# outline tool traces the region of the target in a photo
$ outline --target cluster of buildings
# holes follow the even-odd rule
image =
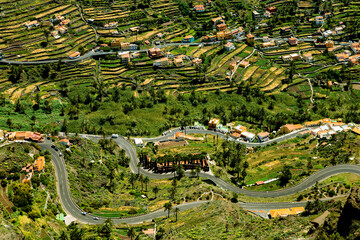
[[[24,26],[28,28],[26,29],[30,29],[34,27],[37,27],[41,24],[37,21],[39,20],[35,20],[31,21],[28,21],[24,23]]]
[[[335,54],[336,60],[340,63],[353,65],[357,65],[359,64],[360,52],[360,42],[354,42],[356,43],[351,43],[349,46],[351,50],[345,50],[341,53],[337,54]]]
[[[320,120],[308,122],[305,123],[305,126],[310,127],[316,127],[316,128],[309,131],[305,132],[317,137],[322,138],[329,138],[333,135],[338,134],[336,133],[347,131],[351,131],[355,133],[360,135],[360,131],[357,132],[358,128],[353,124],[347,124],[342,121],[342,119],[333,119],[325,118]]]
[[[138,45],[127,42],[121,42],[120,39],[113,39],[111,42],[111,47],[115,48],[119,48],[123,51],[137,50],[138,49]]]
[[[21,171],[25,173],[26,175],[24,179],[22,181],[23,183],[30,182],[31,179],[35,172],[40,172],[44,170],[45,164],[45,158],[44,156],[40,156],[35,160],[33,165],[29,164],[28,163],[26,167],[23,167]]]
[[[213,18],[212,21],[215,29],[216,27],[217,31],[216,35],[210,34],[203,37],[202,41],[207,42],[212,42],[235,38],[239,37],[244,34],[244,30],[242,27],[236,28],[238,29],[229,30],[227,25],[225,22],[225,17],[223,16],[221,17]]]
[[[264,142],[269,140],[270,136],[271,135],[267,132],[262,132],[257,134],[257,135],[248,131],[246,127],[241,125],[237,125],[236,127],[231,128],[230,132],[228,127],[224,127],[221,123],[220,125],[220,119],[216,118],[211,118],[208,124],[208,129],[211,130],[218,131],[222,133],[227,133],[231,132],[231,137],[232,137],[237,140],[241,140],[249,142],[253,142],[256,138],[256,135],[259,142]]]
[[[44,141],[44,139],[43,135],[37,132],[32,132],[28,131],[24,132],[21,131],[17,132],[10,132],[5,135],[9,141],[25,141],[42,142]]]
[[[268,213],[269,218],[273,218],[286,217],[290,215],[296,215],[301,213],[305,211],[304,207],[292,207],[294,208],[286,209],[278,209],[270,210],[269,215]]]
[[[274,14],[277,10],[278,9],[274,6],[268,6],[265,10],[265,11],[262,10],[260,11],[264,13],[260,13],[260,12],[255,10],[252,12],[252,16],[254,20],[260,20],[264,18],[270,18],[272,14]]]
[[[68,26],[71,22],[71,20],[69,19],[67,19],[63,16],[56,16],[56,18],[54,19],[49,20],[54,24],[55,23],[59,23],[54,26],[54,31],[51,32],[51,35],[56,39],[60,38],[61,37],[60,34],[65,34],[68,30]]]
[[[111,22],[104,24],[104,26],[105,29],[109,29],[116,28],[118,26],[118,22]]]
[[[209,171],[209,165],[208,161],[210,160],[208,156],[207,155],[199,154],[190,154],[190,156],[183,158],[179,161],[174,162],[172,161],[166,161],[163,157],[159,157],[155,159],[151,159],[149,165],[151,169],[155,172],[160,173],[173,172],[175,171],[175,167],[176,165],[180,165],[182,166],[184,170],[188,170],[195,169],[199,167],[200,167],[201,170],[205,171]]]

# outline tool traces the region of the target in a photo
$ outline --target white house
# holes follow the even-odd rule
[[[255,138],[255,134],[251,133],[247,131],[245,131],[241,133],[241,137],[245,139],[244,140],[248,141],[249,142],[253,142]]]
[[[320,25],[324,24],[324,18],[321,16],[317,16],[315,19],[316,25]]]
[[[141,138],[135,138],[134,140],[136,148],[137,147],[143,147],[143,142]]]

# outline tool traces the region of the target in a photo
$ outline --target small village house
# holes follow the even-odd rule
[[[209,130],[216,129],[220,123],[220,119],[216,118],[212,118],[212,120],[211,118],[208,124],[208,128]]]
[[[161,52],[160,48],[152,48],[148,50],[148,54],[150,58],[158,58],[163,56],[162,52]]]
[[[250,62],[245,60],[244,60],[240,62],[239,66],[245,68],[249,66],[250,64]]]
[[[219,40],[220,41],[225,39],[225,32],[223,31],[218,32],[216,34],[217,40]]]
[[[258,135],[257,135],[260,142],[264,142],[268,140],[269,140],[270,135],[269,132],[260,132],[262,133],[258,133]]]
[[[79,57],[80,57],[80,52],[76,51],[78,52],[75,52],[70,55],[69,56],[70,59],[75,59]]]
[[[122,42],[124,43],[120,43],[120,46],[121,50],[125,51],[132,50],[137,50],[138,46],[135,44],[131,44],[127,42]]]
[[[315,20],[316,25],[320,25],[324,24],[324,18],[321,16],[317,16],[316,15]]]
[[[212,42],[216,41],[217,36],[211,34],[209,35],[205,35],[207,36],[203,37],[203,41],[208,42]]]
[[[291,34],[292,31],[290,26],[286,26],[288,27],[282,27],[280,30],[280,34],[283,35],[287,35]]]
[[[271,16],[271,12],[269,11],[265,11],[264,16],[266,18],[270,18]]]
[[[278,9],[274,6],[270,6],[266,8],[268,12],[269,11],[271,13],[275,13],[277,10]]]
[[[184,62],[183,62],[182,58],[175,58],[174,60],[174,64],[177,68],[178,67],[184,66]]]
[[[221,18],[223,17],[216,17],[218,18],[213,18],[212,21],[214,25],[216,24],[225,21]]]
[[[231,42],[227,42],[224,46],[225,50],[227,51],[231,51],[235,49],[235,45]]]
[[[349,60],[349,56],[345,53],[338,53],[340,54],[335,54],[335,56],[338,62],[346,64]]]
[[[34,27],[37,27],[41,24],[36,20],[31,21],[25,22],[24,26],[28,28],[29,29],[30,29]]]
[[[185,36],[182,41],[182,42],[186,43],[190,43],[194,41],[195,40],[193,36],[191,35],[187,35],[189,36]]]
[[[264,48],[275,47],[276,45],[274,41],[271,41],[267,42],[261,43],[261,47]]]
[[[205,11],[205,7],[202,5],[195,5],[194,8],[195,12],[199,13],[200,12],[204,12]]]
[[[334,42],[332,40],[329,40],[325,41],[325,44],[326,48],[333,48],[334,46]]]
[[[121,46],[121,42],[120,39],[113,39],[111,42],[111,47],[114,47],[112,48],[116,47],[116,48]]]
[[[247,128],[246,127],[241,125],[237,125],[234,129],[234,131],[240,134],[245,131],[246,131]]]
[[[298,53],[295,53],[291,54],[282,56],[283,61],[285,62],[292,61],[296,61],[300,59],[300,55]]]
[[[154,62],[153,65],[153,66],[162,67],[170,65],[170,62],[168,58],[164,57],[164,58],[159,59]]]
[[[231,62],[229,65],[229,70],[234,71],[236,67],[236,62]]]
[[[218,31],[222,31],[226,29],[227,28],[227,24],[223,23],[222,23],[220,24],[219,24],[216,26]]]
[[[299,130],[303,128],[303,126],[299,124],[287,124],[281,127],[280,128],[279,133],[281,134],[285,134],[290,133],[294,131]]]
[[[143,140],[140,138],[134,138],[134,142],[136,147],[143,147],[144,145]]]
[[[315,61],[314,58],[313,58],[311,53],[310,52],[308,53],[304,53],[303,56],[303,60],[306,62],[311,63]]]
[[[260,20],[262,17],[260,13],[254,10],[252,13],[253,19],[256,20]]]
[[[247,39],[247,43],[253,43],[255,40],[255,36],[253,34],[249,33],[246,35]]]
[[[247,131],[243,131],[241,134],[241,136],[245,141],[252,142],[255,140],[255,134],[253,133],[251,133]]]
[[[35,172],[36,171],[42,171],[44,169],[45,163],[45,157],[43,156],[39,156],[35,161],[33,167]]]
[[[193,65],[196,65],[194,66],[199,65],[202,63],[202,59],[198,58],[196,58],[192,60]]]
[[[356,54],[358,54],[360,51],[360,42],[355,42],[357,43],[351,43],[350,46],[351,50]]]
[[[296,38],[292,37],[290,37],[289,39],[288,37],[288,42],[290,46],[296,46],[298,44],[298,40]]]
[[[130,62],[131,60],[131,58],[130,53],[123,53],[125,54],[121,54],[121,63],[126,64]]]
[[[66,139],[62,139],[60,140],[60,144],[61,144],[67,147],[71,147],[69,146],[71,145],[70,140],[65,138]]]

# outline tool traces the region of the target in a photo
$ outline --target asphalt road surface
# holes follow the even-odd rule
[[[291,187],[280,190],[268,192],[251,191],[236,187],[209,173],[205,172],[201,172],[199,176],[210,180],[223,189],[240,194],[253,197],[271,198],[291,195],[302,191],[331,176],[342,173],[351,173],[360,174],[360,165],[343,164],[324,168],[315,173],[304,180],[300,183]],[[63,158],[59,156],[59,152],[55,151],[51,146],[52,142],[48,140],[39,144],[42,149],[48,149],[51,153],[52,161],[55,167],[57,179],[57,189],[63,207],[66,212],[81,222],[91,224],[102,224],[106,219],[101,217],[97,220],[92,219],[94,216],[88,213],[85,216],[81,214],[83,212],[73,200],[70,193],[69,188],[66,167]],[[137,167],[138,160],[135,147],[123,137],[113,139],[122,149],[124,149],[127,155],[130,159],[130,167],[132,171],[136,173],[140,170],[140,173],[153,179],[158,179],[171,178],[175,175],[171,173],[165,174],[157,174]],[[281,202],[277,203],[238,203],[242,208],[253,211],[267,210],[281,208],[287,208],[300,206],[304,206],[306,202]],[[138,216],[122,218],[113,218],[114,223],[126,223],[131,224],[140,223],[144,221],[150,221],[155,218],[160,217],[167,216],[167,212],[162,209],[161,210]],[[208,201],[200,201],[182,204],[177,206],[181,211],[197,206]],[[205,130],[189,129],[186,133],[202,133],[218,135],[224,138],[228,136],[217,132]],[[297,133],[286,135],[281,138],[276,139],[277,142],[286,140],[295,137]],[[93,135],[79,135],[96,141],[102,137]],[[152,141],[156,141],[160,139],[164,140],[171,135],[145,140]],[[269,143],[256,143],[264,146]],[[246,145],[255,143],[241,143]],[[188,171],[185,175],[189,175]]]

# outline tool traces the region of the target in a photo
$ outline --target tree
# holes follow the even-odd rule
[[[13,188],[13,194],[12,201],[16,207],[21,208],[25,211],[27,212],[31,209],[31,205],[33,200],[32,190],[28,184],[22,183],[16,183]]]
[[[158,197],[156,196],[159,191],[160,190],[158,186],[156,186],[151,190],[153,191],[155,195],[155,199]]]
[[[168,217],[169,219],[170,212],[172,208],[172,203],[170,202],[168,202],[164,204],[164,206],[165,210],[163,211],[168,211]]]
[[[148,184],[150,181],[149,177],[147,176],[145,176],[143,180],[145,184],[145,190],[147,193],[147,188]]]
[[[6,178],[6,171],[4,170],[0,170],[0,179],[2,179]]]
[[[310,175],[310,172],[313,167],[311,158],[309,158],[307,164],[308,175],[309,173]]]
[[[130,227],[127,233],[127,236],[130,237],[131,240],[133,239],[134,236],[135,238],[135,229],[132,227]]]
[[[11,119],[9,118],[8,118],[6,123],[8,126],[10,130],[10,133],[12,131],[13,123]]]
[[[7,186],[8,182],[6,179],[2,179],[1,184],[2,187],[5,188]]]
[[[106,239],[110,239],[112,231],[113,225],[112,219],[108,218],[107,219],[104,223],[100,230],[101,235],[105,237]]]
[[[176,223],[178,220],[178,213],[180,210],[177,206],[174,211],[175,211],[176,219]]]
[[[68,234],[67,235],[66,231],[61,231],[59,238],[59,240],[70,240]]]
[[[286,165],[284,165],[283,169],[282,169],[280,177],[279,178],[281,187],[282,186],[286,186],[288,182],[289,182],[292,177],[291,170],[290,172],[290,167]]]

